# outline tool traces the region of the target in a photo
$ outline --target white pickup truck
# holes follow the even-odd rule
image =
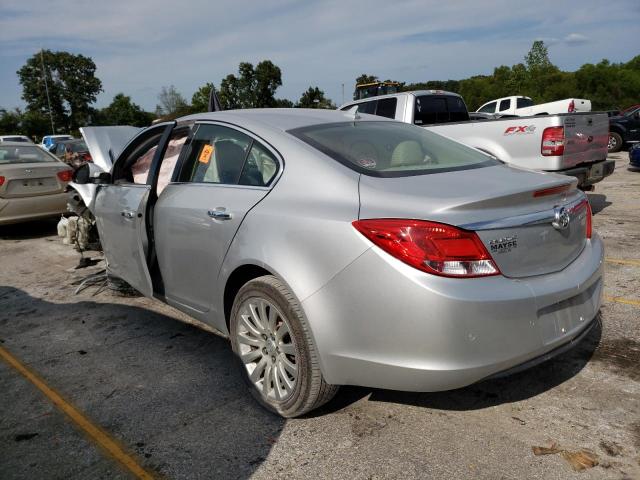
[[[586,190],[592,189],[593,185],[612,173],[615,165],[613,160],[606,160],[609,124],[607,115],[603,113],[582,113],[521,117],[500,118],[492,120],[469,121],[469,115],[462,97],[454,93],[436,90],[424,90],[398,93],[359,100],[342,105],[339,110],[377,115],[417,125],[475,148],[491,155],[504,162],[531,169],[570,175],[577,178],[579,187]]]
[[[520,96],[511,96],[497,99],[486,103],[479,108],[476,112],[492,114],[523,116],[546,115],[566,113],[591,112],[591,100],[572,98],[541,104],[535,105],[530,97]]]

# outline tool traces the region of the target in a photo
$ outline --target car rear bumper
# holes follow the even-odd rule
[[[603,286],[603,243],[595,234],[578,258],[562,271],[524,279],[512,279],[501,276],[470,279],[454,279],[428,275],[412,268],[373,247],[359,257],[321,289],[302,302],[319,352],[322,370],[327,382],[410,391],[437,391],[459,388],[542,357],[573,341],[589,328],[601,307]]]
[[[603,160],[584,166],[580,166],[566,170],[555,172],[558,173],[576,177],[578,180],[578,187],[582,188],[591,186],[601,181],[608,176],[612,174],[615,168],[615,160]]]
[[[27,197],[0,198],[0,225],[10,224],[33,220],[59,215],[66,212],[67,198],[67,193],[62,192],[56,194]]]

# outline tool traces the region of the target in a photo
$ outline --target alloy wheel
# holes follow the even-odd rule
[[[239,317],[235,339],[237,346],[237,351],[251,381],[266,399],[279,402],[285,401],[294,393],[298,376],[298,365],[297,350],[289,322],[286,317],[274,304],[263,298],[252,297],[245,300],[241,305],[238,313]]]

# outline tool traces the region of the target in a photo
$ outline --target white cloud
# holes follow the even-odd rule
[[[570,33],[563,39],[566,44],[571,45],[580,45],[588,42],[588,38],[586,36],[579,33]]]

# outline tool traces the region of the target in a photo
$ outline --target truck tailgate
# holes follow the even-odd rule
[[[579,164],[596,162],[607,158],[607,150],[609,123],[607,115],[603,113],[597,113],[591,114],[583,113],[578,115],[562,115],[565,135],[565,145],[562,163],[562,168],[570,168]]]

